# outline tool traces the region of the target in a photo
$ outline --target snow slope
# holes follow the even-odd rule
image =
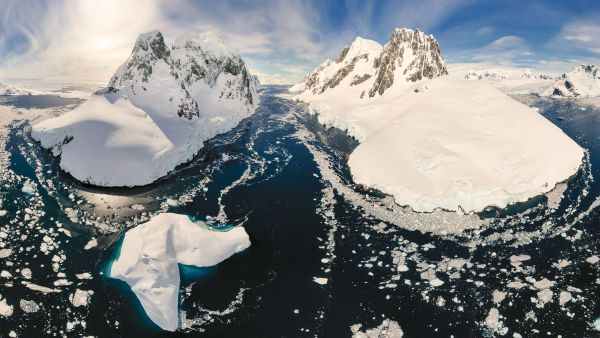
[[[160,32],[154,31],[139,35],[130,57],[118,69],[107,86],[95,92],[89,100],[67,114],[35,125],[32,130],[32,137],[59,157],[61,167],[77,179],[91,184],[105,186],[135,186],[148,184],[165,175],[179,165],[192,159],[202,147],[205,141],[236,126],[240,121],[253,113],[258,104],[257,82],[248,72],[242,59],[237,53],[227,46],[216,32],[197,33],[186,33],[176,39],[172,48],[168,48]]]
[[[556,82],[544,91],[539,94],[543,96],[566,97],[583,97],[587,98],[600,96],[600,68],[596,65],[581,65],[573,68],[571,72],[563,74]]]
[[[417,30],[412,34],[401,34],[406,41],[397,42],[397,29],[393,34],[392,42],[404,46],[405,50],[387,62],[403,70],[393,72],[392,84],[380,95],[365,95],[374,85],[369,79],[358,85],[353,85],[351,80],[355,74],[351,72],[334,87],[321,90],[310,80],[319,79],[318,83],[328,83],[333,76],[327,71],[332,66],[330,59],[293,89],[301,91],[295,98],[309,102],[311,111],[318,112],[320,123],[342,129],[361,142],[350,156],[349,165],[354,181],[392,195],[398,204],[411,206],[415,211],[428,212],[438,208],[450,210],[480,211],[489,206],[503,207],[552,190],[556,183],[567,179],[577,172],[583,157],[583,150],[557,127],[530,108],[514,100],[489,84],[446,76],[445,64],[436,61],[442,57],[432,36],[424,39]],[[424,60],[406,72],[425,72],[429,75],[420,78],[406,77],[405,64],[412,64],[415,59]],[[376,60],[371,68],[364,71],[376,79],[381,71]]]
[[[149,221],[129,230],[124,236],[119,256],[114,262],[111,268],[110,277],[126,281],[140,301],[146,313],[151,320],[164,330],[175,331],[180,323],[178,314],[180,277],[178,264],[191,265],[199,267],[207,267],[215,265],[235,254],[244,250],[250,246],[249,238],[243,227],[237,227],[225,232],[211,230],[200,224],[193,223],[187,216],[169,213],[164,213],[154,217]]]
[[[448,68],[450,76],[457,78],[475,81],[482,81],[492,85],[507,94],[515,95],[516,94],[538,94],[544,91],[556,81],[560,76],[551,72],[534,72],[528,69],[519,68],[503,67],[481,64],[449,64]]]
[[[14,86],[11,86],[4,83],[0,82],[0,96],[19,95],[31,95],[31,92],[26,90],[21,89]]]

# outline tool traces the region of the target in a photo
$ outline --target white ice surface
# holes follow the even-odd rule
[[[192,222],[187,216],[169,213],[164,213],[156,216],[146,223],[141,224],[127,232],[124,237],[119,256],[111,267],[110,277],[126,281],[141,303],[146,313],[151,320],[164,330],[175,331],[179,325],[178,307],[180,278],[178,264],[192,265],[199,267],[207,267],[215,265],[250,246],[250,240],[243,227],[236,227],[226,232],[214,231],[200,224]]]
[[[415,211],[427,212],[439,208],[450,210],[480,211],[489,206],[504,207],[552,190],[557,182],[564,181],[577,172],[583,157],[583,150],[557,127],[535,111],[511,98],[492,86],[482,82],[462,80],[447,76],[415,83],[397,82],[381,97],[360,99],[361,86],[340,85],[319,95],[306,90],[296,98],[309,102],[311,110],[317,112],[321,123],[342,129],[361,142],[348,159],[354,182],[375,188],[393,196],[398,204],[411,206]]]

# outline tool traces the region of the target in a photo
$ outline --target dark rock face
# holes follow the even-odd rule
[[[323,86],[320,91],[320,93],[324,92],[328,88],[334,88],[347,76],[353,71],[356,64],[360,59],[366,59],[368,55],[364,54],[366,55],[357,56],[352,59],[351,62],[344,67],[338,70]]]
[[[414,82],[449,74],[438,43],[432,35],[427,35],[417,30],[403,28],[394,30],[389,42],[383,47],[376,42],[360,38],[356,39],[352,45],[344,47],[334,61],[328,60],[322,64],[314,71],[306,76],[303,81],[304,89],[318,95],[337,87],[347,78],[350,78],[344,85],[357,86],[362,86],[361,97],[381,95],[396,82]]]
[[[371,74],[365,74],[361,76],[355,75],[351,83],[349,84],[352,86],[357,85],[362,83],[370,78],[371,78]]]
[[[408,81],[415,82],[427,78],[431,78],[448,74],[441,52],[439,45],[433,36],[424,34],[418,30],[402,29],[396,29],[393,33],[391,39],[385,46],[380,56],[375,63],[376,70],[374,83],[369,92],[369,96],[373,97],[377,94],[382,95],[385,91],[393,85],[396,67],[402,66],[405,61],[405,53],[412,52],[416,56],[405,68],[403,73]]]
[[[336,59],[335,62],[338,63],[342,62],[345,58],[347,54],[351,47],[347,46],[343,48],[341,52]]]
[[[317,68],[314,72],[310,74],[305,77],[304,81],[306,88],[311,90],[314,94],[321,93],[320,88],[316,85],[319,84],[320,77],[321,73],[322,70],[327,67],[331,64],[331,60],[328,60],[327,62]]]
[[[572,97],[578,97],[586,94],[582,94],[582,88],[578,88],[576,84],[577,82],[577,77],[582,76],[582,72],[584,77],[590,77],[596,80],[600,80],[600,67],[594,64],[582,65],[574,67],[570,73],[565,73],[560,76],[559,80],[555,84],[551,96]]]
[[[600,79],[600,69],[597,65],[591,64],[587,64],[589,65],[581,65],[577,67],[572,71],[575,72],[584,72],[590,74],[593,78],[598,79]]]

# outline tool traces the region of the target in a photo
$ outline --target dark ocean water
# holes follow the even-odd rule
[[[12,106],[16,108],[46,108],[59,107],[68,105],[81,103],[83,100],[75,98],[65,98],[54,95],[15,95],[13,96],[0,96],[0,104]]]
[[[14,123],[6,146],[11,155],[10,171],[0,183],[0,197],[7,214],[0,218],[1,229],[8,235],[1,240],[13,253],[0,261],[0,269],[10,272],[11,278],[1,278],[0,293],[14,309],[12,316],[0,318],[0,337],[13,330],[23,337],[92,335],[102,337],[198,336],[203,337],[350,337],[352,324],[362,324],[363,329],[377,327],[386,317],[399,323],[407,337],[478,337],[499,335],[586,337],[599,336],[590,324],[600,315],[598,270],[600,265],[584,261],[599,251],[600,212],[590,208],[600,193],[595,178],[600,176],[600,111],[588,107],[584,111],[576,102],[521,96],[516,99],[541,109],[541,113],[589,151],[584,168],[569,182],[563,199],[555,210],[548,207],[546,196],[502,211],[492,210],[481,215],[492,223],[484,228],[451,235],[424,233],[381,221],[368,207],[357,207],[357,202],[343,193],[339,181],[369,205],[378,205],[384,196],[352,185],[345,162],[350,151],[358,144],[340,131],[321,127],[302,104],[277,96],[287,88],[274,86],[263,89],[258,113],[242,122],[237,128],[208,142],[197,158],[152,185],[131,189],[98,188],[80,184],[59,169],[57,160],[30,139],[28,123]],[[211,268],[182,267],[182,329],[175,333],[161,332],[146,316],[138,301],[125,283],[104,277],[118,252],[122,232],[160,211],[182,213],[218,228],[241,224],[250,236],[252,247]],[[551,301],[541,303],[534,283],[545,278],[553,282]],[[68,297],[77,289],[94,291],[88,306],[74,307]],[[18,305],[23,298],[39,305],[39,311],[28,314]],[[23,281],[59,290],[47,294],[29,289]],[[47,255],[39,250],[46,235],[56,247]],[[528,254],[530,259],[520,264],[511,264],[511,255]],[[323,155],[332,169],[324,170],[314,159]],[[444,285],[432,286],[427,276],[432,271]],[[559,305],[560,292],[570,292],[572,301]],[[449,258],[464,262],[458,269],[447,269]],[[488,316],[492,308],[499,312],[499,327]],[[99,245],[87,251],[83,246],[94,237]],[[518,290],[506,285],[516,280],[526,285]],[[21,268],[31,269],[31,280],[21,276]],[[75,275],[89,271],[93,279],[78,279]],[[494,303],[493,293],[506,293],[501,301]],[[22,191],[24,185],[33,185],[33,196]],[[53,286],[58,279],[65,279],[73,284]],[[560,268],[552,265],[567,259],[570,264]],[[166,199],[178,200],[178,206],[167,206]],[[53,267],[54,254],[65,259]],[[328,278],[323,286],[313,278]]]

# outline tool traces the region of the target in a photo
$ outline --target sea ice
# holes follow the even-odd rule
[[[1,299],[1,295],[0,298],[0,316],[8,317],[12,315],[13,313],[13,306],[9,305],[6,300],[7,299]]]
[[[377,327],[363,331],[359,330],[362,328],[362,324],[356,324],[351,326],[352,337],[355,338],[403,338],[404,333],[398,322],[388,319],[384,319],[384,321]]]
[[[328,283],[328,279],[327,278],[319,277],[314,277],[313,280],[315,283],[322,285],[324,285]]]

